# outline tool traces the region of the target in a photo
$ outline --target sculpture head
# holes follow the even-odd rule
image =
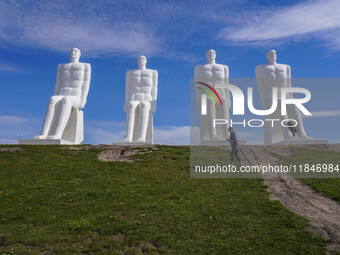
[[[267,51],[266,56],[266,58],[269,64],[273,64],[276,63],[277,55],[275,50],[271,49],[272,50]]]
[[[80,50],[77,48],[73,48],[70,53],[71,61],[72,62],[79,62],[79,57],[80,59],[81,54]]]
[[[146,66],[147,60],[145,56],[141,55],[140,57],[139,55],[137,62],[140,69],[142,66],[142,68]]]
[[[216,58],[216,53],[213,49],[209,49],[211,50],[208,50],[206,54],[207,60],[209,62],[214,62]]]

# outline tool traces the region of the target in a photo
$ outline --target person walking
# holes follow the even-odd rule
[[[232,166],[234,161],[234,156],[236,157],[242,167],[243,165],[243,164],[238,155],[239,147],[238,142],[236,136],[236,134],[232,127],[230,127],[229,126],[228,131],[230,134],[229,140],[227,137],[228,142],[231,144],[231,161],[230,165]]]

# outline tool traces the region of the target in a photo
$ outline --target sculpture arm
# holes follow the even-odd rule
[[[79,109],[83,109],[86,103],[86,100],[87,98],[90,85],[91,73],[91,68],[90,64],[85,63],[84,75],[83,80],[81,93],[80,104]]]
[[[196,100],[197,108],[200,112],[201,108],[201,92],[197,89],[196,88],[196,83],[199,82],[198,78],[199,76],[198,75],[199,71],[198,70],[199,66],[196,66],[194,69],[194,83],[195,81],[194,87],[196,94]]]
[[[268,105],[266,100],[269,100],[265,97],[264,93],[266,93],[262,90],[264,90],[264,83],[263,74],[260,66],[256,66],[255,71],[255,73],[257,84],[258,89],[262,103],[262,104],[265,109],[269,109]]]
[[[59,64],[57,68],[57,74],[55,86],[54,95],[58,95],[59,94],[60,86],[60,74],[61,64]]]
[[[291,69],[289,65],[287,65],[286,73],[287,77],[287,87],[289,88],[293,87],[291,85]],[[293,96],[291,92],[288,94],[288,98],[293,98]]]
[[[152,97],[151,108],[151,113],[155,113],[156,109],[157,94],[158,86],[158,73],[155,69],[153,72],[153,84],[151,93]]]
[[[286,70],[287,79],[287,83],[286,85],[289,89],[290,88],[292,87],[291,82],[291,68],[288,64]],[[294,110],[292,113],[292,107],[287,107],[287,118],[291,117],[289,116],[294,116]],[[293,95],[292,92],[289,92],[287,96],[287,98],[293,99]],[[297,109],[297,114],[301,115],[300,114],[299,109],[298,111]]]
[[[129,91],[129,84],[128,86],[129,82],[128,81],[129,73],[128,73],[129,71],[126,72],[125,85],[125,100],[124,109],[124,113],[127,113],[128,109],[128,105]]]
[[[225,85],[228,85],[229,83],[229,70],[228,66],[225,66]],[[230,90],[228,89],[226,89],[227,94],[228,108],[229,110],[231,107],[231,103]]]

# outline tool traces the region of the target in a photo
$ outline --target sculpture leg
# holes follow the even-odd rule
[[[216,127],[213,126],[214,120],[216,117],[216,113],[215,104],[213,100],[209,99],[207,99],[207,114],[208,120],[209,134],[211,139],[218,139],[216,131]]]
[[[228,121],[226,125],[223,125],[224,130],[225,134],[226,137],[228,138],[229,138],[229,134],[228,130],[229,126],[229,110],[227,106],[229,102],[223,101],[223,105],[225,105],[222,108],[222,118],[227,120]],[[224,140],[225,138],[225,137],[223,138]]]
[[[46,137],[49,133],[54,115],[55,113],[55,111],[58,105],[62,99],[64,97],[60,96],[52,96],[50,99],[47,109],[45,117],[42,131],[40,136],[36,136],[35,138],[41,139],[45,139]]]
[[[291,115],[292,119],[296,120],[298,123],[297,127],[296,125],[297,135],[298,137],[305,138],[307,137],[305,131],[303,124],[302,117],[301,119],[301,114],[298,108],[294,105],[289,105],[286,107],[290,107],[288,109],[288,111]]]
[[[54,136],[54,139],[61,139],[62,136],[68,121],[70,117],[71,111],[73,107],[75,108],[79,106],[79,99],[78,97],[70,96],[66,96],[62,98],[60,113],[57,125]]]
[[[287,115],[281,115],[281,102],[279,99],[278,102],[277,108],[275,112],[278,117],[279,120],[280,118],[280,124],[279,124],[280,126],[282,121],[287,119],[288,118]],[[285,141],[289,139],[289,129],[286,127],[281,126],[281,128],[283,135]]]
[[[135,115],[136,109],[139,103],[138,101],[130,101],[128,105],[127,117],[126,126],[126,136],[124,140],[124,141],[131,142],[132,140],[134,127],[135,119]]]
[[[151,106],[150,102],[142,102],[140,105],[141,109],[140,110],[140,132],[138,141],[141,142],[145,142],[147,129],[148,125],[149,117]]]

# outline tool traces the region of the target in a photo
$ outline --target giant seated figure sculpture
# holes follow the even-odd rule
[[[297,122],[297,126],[293,128],[290,128],[277,124],[273,126],[270,121],[265,121],[264,130],[264,145],[277,144],[285,144],[296,143],[294,144],[303,143],[312,143],[313,138],[307,137],[301,116],[300,110],[294,105],[287,105],[287,115],[281,115],[281,102],[279,101],[275,112],[269,115],[265,116],[265,119],[271,120],[272,119],[278,119],[280,122],[288,119],[293,119]],[[256,66],[255,72],[258,89],[264,109],[268,109],[271,107],[273,99],[272,94],[272,88],[276,87],[279,89],[286,87],[291,87],[291,69],[289,65],[279,64],[276,62],[277,56],[275,50],[269,50],[266,54],[268,64],[260,65]]]
[[[91,74],[91,66],[87,63],[80,63],[79,60],[81,53],[79,49],[73,48],[71,51],[71,59],[70,63],[63,64],[59,64],[57,70],[57,76],[55,86],[54,94],[50,99],[47,109],[41,134],[33,138],[35,139],[23,139],[19,142],[22,144],[80,144],[84,142],[83,121],[83,113],[81,109],[83,109],[85,105],[89,89]]]
[[[126,135],[123,143],[130,143],[153,144],[153,115],[156,110],[157,91],[158,81],[158,74],[156,70],[146,69],[147,60],[145,56],[138,56],[138,69],[130,70],[126,72],[126,81],[125,100],[124,111],[127,115],[126,126]]]
[[[214,89],[220,97],[222,105],[216,104],[210,96],[206,97],[207,115],[200,115],[200,122],[201,144],[217,141],[223,141],[227,142],[227,137],[229,137],[228,127],[229,127],[229,110],[231,106],[230,94],[229,90],[222,87],[229,84],[229,70],[228,66],[215,63],[216,53],[212,48],[206,52],[207,64],[195,66],[194,73],[197,103],[197,107],[201,112],[202,98],[202,94],[206,93],[209,89]],[[213,123],[214,119],[224,119],[228,121],[227,125],[217,125],[214,127]]]

